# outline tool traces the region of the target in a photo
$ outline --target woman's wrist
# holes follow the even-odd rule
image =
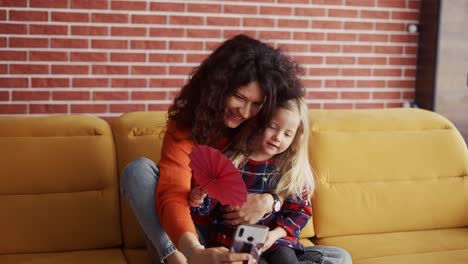
[[[196,235],[190,232],[185,232],[179,239],[178,244],[178,248],[186,258],[187,260],[193,255],[194,251],[198,250],[199,249],[204,249],[204,246],[200,244]]]

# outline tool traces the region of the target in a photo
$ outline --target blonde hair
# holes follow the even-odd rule
[[[282,153],[275,155],[275,168],[280,172],[275,180],[278,184],[275,192],[284,197],[290,197],[301,200],[305,191],[309,199],[314,191],[314,176],[309,161],[308,149],[309,131],[309,111],[305,102],[300,98],[288,100],[284,103],[277,106],[277,109],[282,108],[298,114],[300,118],[300,123],[293,140],[290,146]],[[232,142],[225,153],[229,156],[235,166],[239,167],[247,160],[249,155],[252,151],[252,146],[257,145],[252,142],[258,138],[262,134],[253,132],[253,126],[247,125]]]

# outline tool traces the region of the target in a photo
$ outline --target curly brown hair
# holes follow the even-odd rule
[[[266,96],[266,100],[261,110],[255,118],[261,128],[268,121],[276,104],[290,99],[299,97],[303,95],[303,87],[298,77],[300,67],[288,56],[283,53],[280,49],[276,49],[260,41],[245,35],[239,34],[225,41],[215,50],[191,73],[187,84],[183,86],[180,92],[176,97],[170,107],[168,113],[169,120],[174,120],[178,129],[190,129],[194,140],[199,144],[215,146],[225,134],[227,128],[224,123],[224,113],[227,98],[235,93],[237,89],[250,83],[256,81]],[[231,129],[234,134],[237,129]]]

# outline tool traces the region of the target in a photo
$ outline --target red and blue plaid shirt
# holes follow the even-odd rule
[[[267,214],[257,223],[268,227],[272,230],[279,226],[286,230],[287,235],[277,240],[269,250],[273,250],[279,246],[284,246],[303,251],[303,247],[299,242],[299,235],[302,229],[311,217],[312,211],[310,202],[307,198],[305,191],[300,199],[294,199],[294,197],[289,197],[285,198],[280,211],[276,213],[271,213]],[[240,169],[245,184],[249,193],[271,193],[276,189],[278,177],[276,177],[278,172],[275,168],[273,158],[272,160],[257,162],[259,161],[248,160]],[[212,223],[208,227],[208,242],[209,246],[222,246],[230,248],[236,226],[226,225],[222,220],[222,206],[216,201],[212,201],[207,195],[201,207],[191,208],[192,214],[204,215],[209,214]]]

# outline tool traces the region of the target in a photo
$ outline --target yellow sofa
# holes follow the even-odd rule
[[[314,217],[302,234],[304,244],[336,245],[349,250],[356,264],[385,264],[389,263],[418,264],[447,263],[468,264],[468,153],[466,145],[459,133],[449,121],[437,114],[419,109],[385,109],[381,110],[311,110],[311,137],[309,146],[312,164],[316,174],[317,190],[313,198]],[[0,263],[149,263],[141,234],[127,205],[119,199],[118,175],[129,161],[142,155],[158,161],[165,116],[164,112],[136,112],[123,115],[109,124],[100,118],[82,115],[30,117],[0,116],[0,208]]]

